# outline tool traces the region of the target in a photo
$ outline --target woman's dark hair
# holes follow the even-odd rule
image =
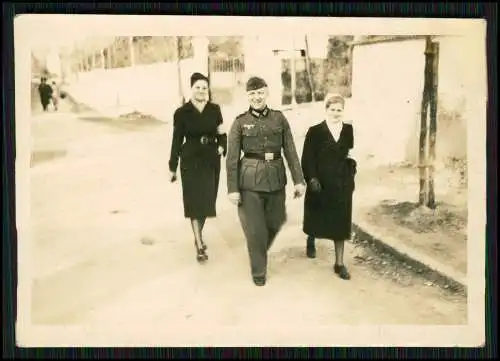
[[[191,87],[199,80],[203,80],[209,83],[208,77],[198,72],[196,72],[191,75],[190,82]]]

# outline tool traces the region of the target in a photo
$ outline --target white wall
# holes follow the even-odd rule
[[[356,133],[357,152],[366,156],[372,156],[371,162],[377,164],[395,163],[404,161],[411,153],[415,153],[419,149],[407,150],[408,143],[414,135],[415,128],[418,118],[423,87],[424,71],[424,54],[425,42],[418,40],[412,41],[374,44],[355,47],[353,52],[352,109]]]
[[[278,56],[275,56],[272,51],[276,41],[275,37],[261,36],[249,36],[244,38],[243,43],[243,51],[245,55],[245,73],[244,82],[246,83],[247,79],[252,76],[258,76],[263,78],[268,85],[269,91],[269,96],[268,103],[271,108],[281,108],[281,94],[282,90],[281,79],[281,62]]]
[[[69,86],[68,90],[75,99],[105,113],[109,111],[113,112],[117,108],[125,108],[129,111],[137,110],[154,116],[162,120],[169,121],[173,112],[180,102],[177,67],[175,63],[158,63],[125,68],[103,70],[99,69],[79,74],[78,82]],[[187,60],[182,62],[182,78],[185,92],[188,96],[189,78],[195,66]]]
[[[402,41],[356,46],[353,52],[353,61],[352,108],[356,130],[358,151],[365,157],[372,156],[371,161],[374,165],[409,161],[416,162],[418,158],[418,149],[425,60],[425,40]],[[438,82],[438,108],[436,153],[438,165],[444,163],[450,157],[462,158],[466,156],[467,122],[475,114],[471,109],[471,99],[477,98],[475,90],[478,86],[476,69],[480,64],[481,55],[467,56],[467,49],[472,49],[469,40],[461,37],[444,37],[435,39],[440,43],[440,50]],[[453,118],[447,116],[451,110],[458,110],[463,107],[462,116]]]

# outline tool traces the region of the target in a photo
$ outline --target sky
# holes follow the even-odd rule
[[[145,22],[145,17],[136,16],[128,17],[127,21],[120,21],[116,16],[96,15],[70,15],[38,14],[18,16],[15,20],[22,25],[22,32],[29,33],[29,41],[33,50],[37,51],[64,46],[70,46],[77,42],[81,42],[86,38],[115,36],[120,35],[177,35],[176,22],[187,21],[182,19],[169,17],[162,21],[147,21],[155,17],[150,17]],[[274,48],[281,47],[291,47],[293,33],[295,33],[295,42],[298,47],[303,47],[303,27],[291,32],[284,32],[279,29],[291,22],[278,19],[279,25],[274,27],[271,33],[264,28],[260,39],[269,45],[272,43]],[[238,30],[230,23],[236,19],[226,18],[222,21],[217,21],[219,32],[215,33],[205,33],[202,35],[223,36],[238,35]],[[326,34],[316,34],[309,35],[309,46],[315,48],[315,39],[322,47],[326,40]],[[234,34],[228,33],[228,29],[235,28]],[[184,30],[192,33],[192,29]],[[227,23],[227,27],[222,24]]]

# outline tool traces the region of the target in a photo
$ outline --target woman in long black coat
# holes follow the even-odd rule
[[[172,183],[176,180],[176,172],[180,158],[180,171],[182,186],[184,213],[185,217],[190,219],[195,241],[197,261],[202,262],[207,260],[206,245],[203,240],[202,233],[206,218],[216,217],[216,202],[219,184],[221,155],[225,156],[227,148],[227,137],[222,128],[223,118],[219,105],[208,101],[209,82],[207,77],[199,73],[194,73],[191,77],[191,83],[192,95],[190,100],[175,111],[174,116],[174,126],[169,165]]]
[[[326,120],[309,128],[305,140],[301,162],[305,179],[308,184],[305,197],[304,209],[303,230],[308,236],[306,250],[308,257],[314,258],[316,253],[315,248],[315,238],[320,238],[333,240],[335,245],[335,260],[334,271],[343,279],[350,279],[350,275],[343,261],[344,247],[344,241],[350,239],[351,233],[352,207],[352,197],[355,186],[354,181],[356,170],[356,161],[349,156],[350,149],[354,147],[353,126],[343,122],[344,98],[339,95],[334,94],[326,96],[325,101]]]

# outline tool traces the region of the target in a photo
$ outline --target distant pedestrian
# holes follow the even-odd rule
[[[329,94],[325,99],[326,120],[309,128],[305,138],[301,162],[305,178],[307,182],[307,189],[304,201],[304,208],[303,231],[308,235],[307,240],[306,251],[308,258],[316,258],[315,238],[320,238],[333,240],[335,247],[335,260],[334,271],[343,279],[351,279],[343,259],[345,241],[351,238],[352,207],[352,197],[355,187],[356,161],[350,157],[350,151],[354,145],[353,126],[343,121],[345,101],[341,95]]]
[[[59,89],[55,81],[52,81],[52,91],[53,89],[52,96],[52,100],[55,112],[56,111],[58,110],[58,104],[60,94],[59,93]]]
[[[223,118],[219,105],[208,101],[209,82],[207,77],[199,73],[193,73],[190,80],[192,93],[190,100],[175,111],[173,118],[173,133],[169,166],[171,172],[170,179],[172,183],[176,181],[176,171],[180,161],[180,172],[182,185],[184,212],[184,216],[190,219],[193,233],[197,260],[201,262],[208,260],[207,247],[203,240],[202,233],[206,218],[216,217],[216,203],[220,178],[221,156],[225,156],[227,147],[227,136],[222,128]]]
[[[268,90],[266,82],[262,79],[257,77],[253,77],[248,80],[246,87],[250,108],[236,118],[231,127],[228,139],[228,152],[226,160],[228,196],[232,203],[238,206],[238,214],[246,239],[250,260],[251,272],[255,285],[262,286],[266,284],[267,260],[267,253],[286,219],[286,209],[285,205],[286,195],[285,187],[287,183],[285,166],[281,155],[283,151],[295,185],[295,197],[302,196],[305,190],[304,180],[290,125],[282,112],[268,108],[267,104]],[[241,159],[241,152],[245,153]]]
[[[47,78],[42,76],[41,81],[41,82],[38,88],[41,103],[44,111],[48,111],[48,107],[52,98],[52,94],[53,92],[52,87],[48,84],[47,83]]]

